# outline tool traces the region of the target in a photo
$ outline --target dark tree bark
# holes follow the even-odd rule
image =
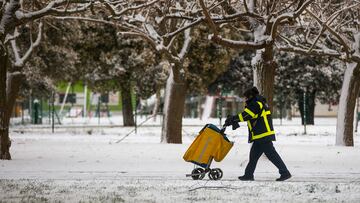
[[[354,146],[353,134],[354,112],[356,101],[357,96],[359,95],[360,85],[360,64],[356,63],[347,63],[347,68],[346,68],[342,87],[339,105],[338,115],[337,120],[336,143],[336,145],[345,146]]]
[[[314,117],[315,103],[315,99],[316,91],[311,91],[313,92],[307,92],[306,95],[305,107],[306,115],[306,124],[309,125],[314,125]],[[304,125],[304,93],[303,91],[299,91],[298,94],[298,107],[300,112],[302,125]]]
[[[292,120],[292,114],[291,103],[288,99],[286,102],[286,107],[285,105],[286,111],[286,119],[288,120]]]
[[[2,44],[1,43],[0,50],[0,137],[0,159],[4,159],[9,160],[11,159],[10,151],[9,151],[11,144],[8,131],[9,123],[8,112],[12,110],[8,109],[7,102],[7,71],[9,63],[8,53],[4,45]]]
[[[165,96],[164,113],[164,117],[162,126],[162,130],[161,143],[182,143],[182,119],[184,111],[185,99],[187,90],[185,84],[180,75],[180,69],[173,67],[169,77],[167,81],[166,88]]]
[[[128,83],[122,83],[121,86],[121,91],[122,105],[123,123],[124,126],[135,126],[133,110],[132,104],[131,93],[131,85]]]
[[[268,46],[263,50],[257,50],[256,58],[255,59],[255,63],[253,64],[254,72],[254,84],[258,89],[261,95],[265,97],[267,101],[271,111],[272,111],[273,107],[273,93],[275,76],[275,72],[277,65],[274,59],[273,47],[272,46]]]
[[[23,75],[21,74],[7,74],[6,83],[6,88],[5,86],[6,92],[6,99],[4,99],[6,108],[5,107],[4,115],[1,115],[1,122],[4,123],[5,128],[1,133],[1,140],[0,138],[1,146],[1,159],[11,159],[11,156],[9,150],[11,143],[9,136],[9,130],[8,130],[10,122],[11,115],[13,111],[15,104],[16,99],[18,95],[23,77]]]

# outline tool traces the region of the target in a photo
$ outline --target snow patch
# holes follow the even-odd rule
[[[145,22],[145,17],[144,16],[140,14],[136,14],[134,19],[141,22]]]

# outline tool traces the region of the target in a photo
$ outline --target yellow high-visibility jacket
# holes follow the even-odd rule
[[[184,160],[188,162],[192,162],[205,168],[211,163],[212,158],[218,162],[222,161],[227,154],[233,146],[233,142],[229,141],[226,136],[221,134],[219,129],[215,125],[208,124],[201,130],[196,138],[183,156]]]
[[[246,105],[244,111],[238,114],[240,122],[247,122],[249,134],[248,142],[259,141],[275,141],[275,133],[272,122],[272,118],[271,113],[268,106],[265,101],[265,99],[259,95],[247,101],[246,100]]]

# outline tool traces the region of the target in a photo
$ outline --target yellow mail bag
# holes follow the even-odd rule
[[[193,142],[186,152],[183,157],[185,161],[193,163],[205,168],[208,167],[211,162],[212,158],[218,162],[222,161],[233,146],[233,142],[230,142],[226,136],[226,135],[221,133],[219,128],[211,124],[207,124],[199,133],[199,134]]]

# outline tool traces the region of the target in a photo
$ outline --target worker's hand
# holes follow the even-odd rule
[[[229,115],[228,114],[226,121],[225,119],[225,123],[224,126],[228,126],[233,125],[233,124],[238,122],[240,121],[238,116],[236,115],[233,116]]]
[[[232,117],[231,115],[228,115],[225,121],[224,126],[226,127],[232,125],[233,122]]]
[[[232,130],[235,130],[240,127],[239,123],[235,121],[235,122],[232,123]]]

